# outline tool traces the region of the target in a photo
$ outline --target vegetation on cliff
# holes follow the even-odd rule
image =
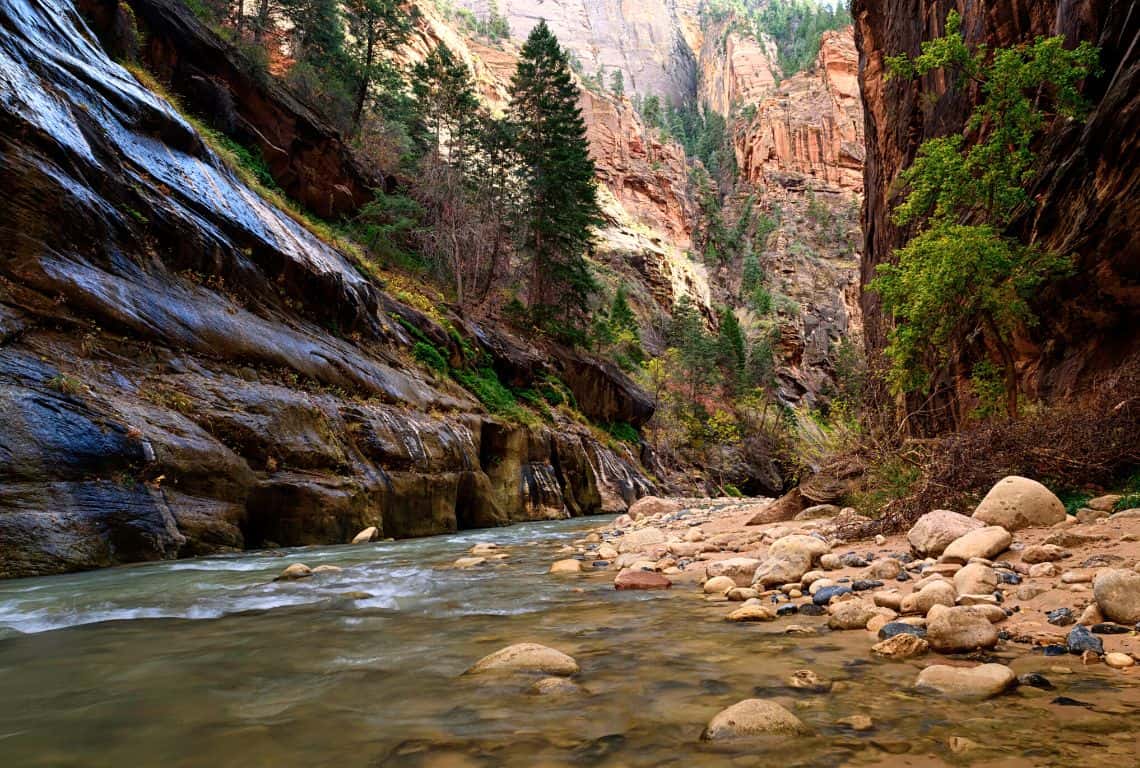
[[[1066,272],[1070,258],[1003,234],[1018,209],[1033,204],[1025,189],[1035,174],[1035,140],[1053,120],[1080,119],[1087,109],[1077,85],[1097,68],[1097,50],[1087,42],[1066,50],[1063,37],[1039,38],[1032,44],[994,50],[968,47],[962,38],[960,15],[950,12],[944,36],[923,44],[921,54],[913,59],[904,55],[887,58],[892,74],[913,79],[941,69],[982,94],[962,133],[925,141],[913,164],[901,174],[908,191],[894,213],[899,225],[916,225],[917,234],[897,253],[897,264],[882,264],[870,288],[880,294],[885,309],[896,321],[886,352],[891,360],[890,381],[895,392],[928,392],[945,365],[963,352],[963,347],[979,337],[996,352],[1003,372],[1007,414],[1014,418],[1018,412],[1018,385],[1012,347],[1016,330],[1037,321],[1027,301],[1043,283]],[[993,368],[983,365],[976,369],[976,389],[984,393]]]

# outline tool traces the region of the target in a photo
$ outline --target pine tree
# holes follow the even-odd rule
[[[624,283],[618,286],[609,314],[610,326],[617,332],[624,330],[636,333],[638,329],[636,319],[628,303],[628,294]]]
[[[447,156],[448,160],[462,171],[466,169],[468,154],[478,122],[479,102],[475,92],[471,74],[465,63],[457,59],[448,47],[441,42],[424,61],[413,68],[413,92],[416,98],[418,116],[435,152]]]
[[[731,388],[741,383],[744,377],[746,362],[746,345],[744,335],[739,322],[731,308],[725,307],[720,314],[720,325],[717,341],[717,353],[718,361],[725,374],[725,379]]]
[[[370,96],[377,101],[386,118],[402,118],[406,109],[404,74],[386,54],[397,49],[407,41],[416,12],[408,13],[399,0],[343,0],[351,43],[348,49],[354,85],[355,99],[352,122],[354,132],[359,130],[362,117]]]
[[[567,341],[581,342],[584,315],[597,286],[585,258],[592,244],[592,229],[601,219],[596,193],[594,164],[589,154],[585,126],[578,103],[578,90],[573,82],[567,56],[545,23],[541,21],[532,31],[523,48],[511,86],[511,114],[517,130],[517,147],[525,175],[526,197],[523,248],[529,260],[528,298],[533,322]]]
[[[619,98],[621,98],[624,94],[624,79],[621,69],[616,69],[611,73],[610,82],[610,88],[613,94]]]

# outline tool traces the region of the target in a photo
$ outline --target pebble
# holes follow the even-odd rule
[[[1100,638],[1094,635],[1085,627],[1078,625],[1069,632],[1066,642],[1069,653],[1074,654],[1082,654],[1087,651],[1091,651],[1099,656],[1104,654],[1103,642]]]
[[[831,689],[832,685],[830,681],[821,678],[813,671],[809,669],[800,669],[793,672],[786,682],[790,687],[817,692],[826,692]]]
[[[456,559],[453,564],[455,568],[469,568],[478,566],[486,563],[486,558],[479,556],[474,556],[470,557],[465,557]]]
[[[1121,634],[1125,634],[1130,631],[1128,627],[1113,623],[1105,622],[1096,624],[1091,627],[1091,631],[1095,634],[1106,634],[1110,635]]]
[[[735,622],[748,622],[771,621],[775,619],[777,615],[776,610],[769,606],[757,604],[745,605],[735,610],[726,616],[726,621]]]
[[[850,587],[842,585],[823,587],[814,593],[813,600],[814,604],[820,606],[825,606],[830,602],[832,598],[845,594],[849,594],[853,591]]]
[[[851,588],[855,591],[864,591],[877,588],[883,586],[883,582],[878,580],[860,579],[855,581],[851,584]]]
[[[1047,690],[1053,690],[1054,686],[1046,677],[1038,673],[1027,673],[1018,677],[1018,683],[1023,686],[1032,687]]]
[[[1113,652],[1108,654],[1103,658],[1106,665],[1115,669],[1124,669],[1135,665],[1135,660],[1128,654],[1117,652]]]
[[[799,614],[807,616],[821,616],[826,614],[827,610],[825,606],[816,604],[814,603],[800,604],[799,607]]]
[[[1076,620],[1071,609],[1067,607],[1062,607],[1046,612],[1047,622],[1056,626],[1067,626],[1076,623]]]
[[[853,715],[848,717],[842,718],[836,721],[838,725],[846,726],[857,732],[864,732],[874,729],[874,724],[872,718],[865,715]]]

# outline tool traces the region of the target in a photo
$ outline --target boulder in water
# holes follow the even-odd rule
[[[579,666],[573,658],[558,650],[536,643],[518,643],[501,649],[480,659],[465,673],[470,675],[495,672],[504,673],[532,673],[548,675],[569,676],[579,672]]]

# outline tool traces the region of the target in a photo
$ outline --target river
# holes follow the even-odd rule
[[[615,766],[1058,765],[1135,765],[1140,724],[1140,686],[1108,669],[1083,669],[1076,660],[1025,657],[1009,661],[1018,672],[1041,671],[1058,687],[1053,692],[1029,688],[988,702],[951,702],[917,694],[909,688],[923,663],[873,661],[864,632],[826,632],[805,638],[783,635],[785,621],[762,625],[732,625],[690,585],[667,592],[615,592],[611,574],[553,578],[545,573],[558,547],[598,526],[597,519],[546,523],[371,545],[309,548],[140,565],[72,575],[0,582],[0,765],[89,768],[355,766]],[[528,693],[528,682],[461,676],[475,660],[508,644],[527,641],[549,644],[577,658],[584,694],[564,698]],[[713,713],[752,696],[780,698],[813,729],[814,735],[781,742],[703,743],[699,734]],[[462,570],[445,567],[478,542],[496,542],[512,555],[500,564]],[[288,563],[335,564],[345,570],[296,582],[271,581]],[[834,683],[827,694],[789,688],[786,679],[803,667]],[[950,736],[966,737],[989,748],[956,756],[946,744]],[[837,721],[858,713],[872,716],[875,728],[859,733]],[[1052,703],[1061,694],[1090,707]],[[803,617],[796,622],[822,627],[822,620]]]

